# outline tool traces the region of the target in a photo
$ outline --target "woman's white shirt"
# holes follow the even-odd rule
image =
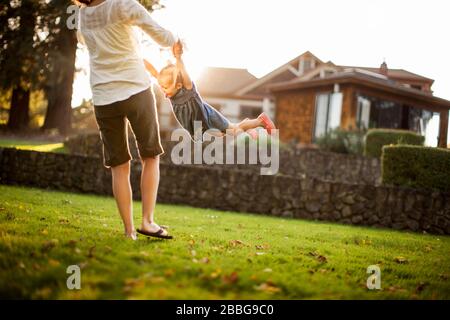
[[[131,96],[149,88],[151,84],[150,76],[146,70],[143,61],[139,36],[135,27],[138,26],[162,47],[171,47],[176,41],[172,33],[158,25],[151,17],[148,11],[139,3],[135,0],[106,0],[97,6],[89,7],[81,7],[79,13],[77,37],[79,42],[83,44],[88,48],[90,59],[90,80],[93,96],[94,105],[98,106],[110,104],[114,102],[126,100]]]

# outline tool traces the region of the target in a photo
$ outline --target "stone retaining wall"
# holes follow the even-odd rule
[[[323,180],[347,183],[378,185],[381,183],[381,165],[379,159],[360,156],[335,153],[312,149],[288,147],[280,148],[280,163],[279,174],[300,177],[306,176]],[[77,154],[98,157],[102,157],[102,145],[98,134],[87,134],[85,135],[79,135],[68,139],[66,143],[67,147],[73,154]],[[163,146],[166,153],[162,158],[162,162],[171,164],[170,154],[173,147],[176,143],[167,141],[163,141]],[[260,166],[236,165],[227,165],[228,169],[248,170],[254,172],[259,172]],[[129,140],[130,150],[133,157],[137,159],[136,145],[132,133],[130,133]],[[225,149],[223,154],[226,155]]]
[[[211,168],[180,166],[165,163],[161,165],[161,182],[157,201],[162,202],[225,210],[256,213],[293,218],[322,220],[350,224],[392,228],[402,230],[423,231],[439,234],[450,234],[450,194],[391,187],[349,184],[323,181],[312,178],[282,176],[262,176],[248,171],[230,170],[222,168]],[[8,149],[0,149],[0,184],[29,186],[103,195],[111,195],[111,178],[110,171],[104,168],[99,158]],[[134,161],[132,173],[132,183],[136,199],[140,199],[139,190],[140,164]]]

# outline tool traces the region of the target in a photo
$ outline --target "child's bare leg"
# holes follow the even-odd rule
[[[240,128],[241,123],[239,124],[230,123],[228,128],[226,132],[226,133],[236,137],[237,136],[245,132],[245,131]]]
[[[241,130],[244,131],[248,131],[248,130],[257,128],[264,125],[263,124],[262,121],[258,119],[247,119],[243,121],[238,125]]]

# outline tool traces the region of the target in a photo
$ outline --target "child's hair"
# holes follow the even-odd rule
[[[167,73],[171,73],[169,74],[173,75],[173,69],[176,69],[176,66],[173,64],[169,64],[162,69],[161,68],[160,74]],[[177,72],[176,84],[183,83],[183,79],[181,73],[179,72]]]

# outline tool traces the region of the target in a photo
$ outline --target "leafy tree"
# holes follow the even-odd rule
[[[66,10],[73,2],[69,0],[1,0],[0,5],[0,71],[0,91],[7,91],[12,90],[8,125],[9,129],[18,130],[27,128],[30,120],[29,112],[30,96],[31,91],[38,90],[44,90],[48,104],[43,129],[51,129],[56,128],[62,133],[67,133],[71,127],[71,105],[75,67],[76,52],[77,48],[76,31],[66,27],[66,20],[70,17]],[[161,8],[158,0],[144,0],[140,2],[150,10]]]
[[[11,130],[20,130],[28,127],[29,117],[29,108],[30,94],[31,90],[36,89],[42,78],[42,66],[40,57],[39,38],[36,33],[35,27],[38,19],[38,13],[44,3],[36,0],[30,1],[10,0],[12,1],[3,1],[0,5],[0,71],[0,90],[5,91],[12,90],[8,126]]]
[[[73,89],[73,85],[75,70],[75,64],[77,45],[76,30],[72,30],[67,27],[66,22],[68,18],[67,8],[72,4],[70,0],[51,0],[43,9],[40,29],[48,31],[48,35],[44,41],[46,49],[46,54],[43,58],[48,61],[45,70],[45,82],[44,89],[48,103],[45,121],[42,129],[58,129],[61,133],[66,134],[70,130],[71,124],[71,104]]]

